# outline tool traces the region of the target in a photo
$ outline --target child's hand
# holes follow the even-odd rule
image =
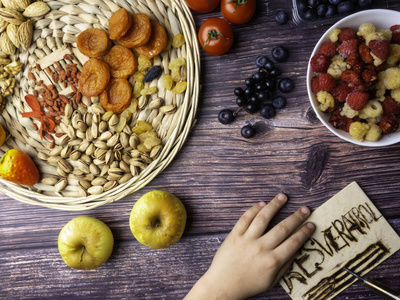
[[[266,228],[274,216],[288,199],[284,194],[279,194],[267,205],[263,202],[258,203],[244,213],[238,221],[217,252],[209,269],[199,280],[188,294],[186,299],[243,299],[266,291],[274,286],[284,274],[290,265],[293,257],[298,250],[313,233],[315,226],[311,223],[306,224],[296,231],[299,227],[310,215],[310,211],[307,207],[303,207],[277,225],[265,234]]]

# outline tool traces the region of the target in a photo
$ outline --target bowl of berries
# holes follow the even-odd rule
[[[335,135],[349,142],[360,145],[373,147],[386,146],[400,142],[399,124],[400,112],[400,12],[383,9],[371,9],[354,14],[342,19],[327,30],[317,43],[311,55],[307,72],[307,88],[312,107],[320,120]]]

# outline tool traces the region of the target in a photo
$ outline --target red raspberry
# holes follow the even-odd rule
[[[351,28],[342,28],[340,34],[338,36],[339,41],[341,42],[357,38],[356,32]]]
[[[363,44],[359,46],[358,50],[362,60],[366,63],[368,64],[372,64],[373,62],[373,58],[370,53],[369,47],[367,45]]]
[[[356,91],[358,92],[353,92],[348,95],[346,99],[346,101],[350,108],[354,110],[360,110],[364,107],[367,102],[369,98],[369,94],[367,93],[360,92]]]
[[[369,46],[370,48],[372,53],[379,58],[379,59],[384,60],[388,57],[390,50],[390,44],[388,41],[382,40],[372,40],[369,42]]]
[[[400,104],[391,97],[389,96],[388,95],[382,103],[381,103],[385,114],[400,114]]]
[[[331,75],[327,73],[324,73],[319,76],[319,86],[320,90],[325,91],[332,91],[336,86],[336,81]]]
[[[357,53],[358,49],[358,40],[356,39],[349,39],[351,40],[346,40],[338,47],[338,51],[342,56],[347,57],[351,54],[353,53]]]
[[[389,134],[387,133],[392,133],[396,132],[399,127],[399,123],[396,118],[393,114],[386,114],[384,115],[383,115],[379,124],[380,127],[383,132]]]
[[[334,90],[332,92],[333,98],[334,96],[335,101],[339,102],[343,102],[347,100],[346,99],[348,95],[350,92],[350,90],[348,86],[345,82],[341,81],[339,81],[336,86]]]
[[[322,54],[330,58],[336,55],[336,44],[330,41],[325,41],[327,42],[322,43],[319,49],[319,54]]]
[[[368,69],[364,69],[362,72],[361,76],[364,82],[369,83],[371,83],[377,80],[377,75],[375,71]]]
[[[330,62],[329,58],[324,55],[321,54],[317,54],[313,56],[310,63],[312,71],[313,71],[316,73],[322,73],[326,72],[330,64]]]
[[[319,78],[316,76],[314,76],[311,81],[311,89],[313,93],[317,93],[321,90],[319,86]]]
[[[400,44],[400,25],[394,25],[390,27],[390,29],[392,32],[391,43],[398,44]]]

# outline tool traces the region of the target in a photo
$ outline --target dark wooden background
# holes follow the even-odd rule
[[[197,122],[181,151],[167,169],[145,188],[115,203],[85,212],[68,212],[27,205],[0,194],[0,299],[76,299],[80,298],[153,299],[181,299],[208,267],[217,249],[241,214],[254,203],[261,200],[269,201],[277,192],[285,192],[291,199],[278,215],[275,222],[280,221],[303,204],[314,210],[352,181],[356,180],[398,233],[400,233],[400,144],[382,148],[361,147],[341,140],[329,132],[316,117],[310,105],[306,90],[306,67],[313,46],[328,27],[309,28],[293,26],[291,22],[281,27],[273,21],[273,14],[280,8],[291,14],[291,1],[259,1],[256,15],[250,23],[234,27],[235,41],[230,53],[219,57],[211,57],[202,52],[202,87]],[[265,120],[256,115],[241,114],[233,124],[223,125],[217,121],[217,113],[223,108],[235,108],[233,90],[255,71],[254,60],[258,54],[270,54],[272,47],[281,44],[290,49],[289,62],[278,64],[284,75],[293,79],[296,85],[295,91],[287,95],[289,105],[273,119]],[[135,240],[129,229],[129,214],[136,200],[145,193],[154,189],[164,189],[179,196],[189,212],[187,227],[181,241],[166,250],[151,250]],[[100,268],[89,271],[74,270],[65,265],[58,252],[57,241],[59,231],[70,219],[82,215],[89,215],[100,219],[110,226],[115,238],[115,248],[109,260]],[[369,273],[392,287],[400,286],[400,251]],[[380,299],[375,294],[365,289],[359,282],[340,294],[337,299]],[[240,128],[247,123],[255,124],[260,133],[248,141],[240,136]],[[279,286],[254,299],[290,299]],[[197,26],[208,17],[221,15],[218,8],[210,14],[194,14]],[[387,3],[389,8],[400,10],[400,2],[392,0]]]

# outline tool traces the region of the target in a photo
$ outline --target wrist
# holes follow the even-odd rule
[[[185,298],[185,300],[207,299],[213,300],[236,299],[230,295],[229,291],[224,288],[223,284],[219,283],[218,278],[213,277],[210,271],[207,271],[196,283],[188,294]]]

